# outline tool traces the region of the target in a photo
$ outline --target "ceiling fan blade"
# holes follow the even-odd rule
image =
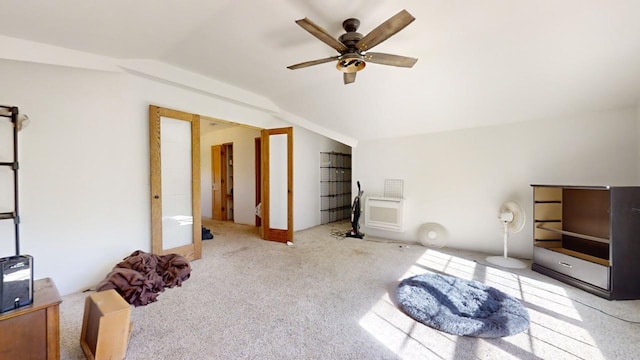
[[[419,60],[416,58],[408,57],[390,54],[371,52],[367,52],[364,56],[365,61],[368,62],[386,65],[411,68]]]
[[[415,20],[415,18],[405,10],[403,10],[398,13],[377,27],[361,39],[356,44],[356,48],[361,51],[367,51],[395,34]]]
[[[286,67],[292,70],[293,70],[307,67],[320,64],[329,62],[337,60],[340,56],[341,55],[337,55],[332,57],[321,59],[304,62]]]
[[[307,18],[303,18],[305,19],[296,20],[296,23],[306,30],[311,34],[323,42],[336,50],[341,53],[347,50],[347,47],[341,42],[332,36],[325,30]]]
[[[344,73],[343,77],[345,86],[347,84],[349,84],[355,82],[357,72],[353,72],[351,73]]]

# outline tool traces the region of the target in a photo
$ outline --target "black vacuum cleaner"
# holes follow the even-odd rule
[[[353,201],[351,219],[351,226],[352,226],[351,230],[346,233],[346,237],[350,237],[362,239],[365,234],[360,232],[359,218],[361,214],[360,201],[363,192],[361,189],[359,181],[357,181],[358,192]]]

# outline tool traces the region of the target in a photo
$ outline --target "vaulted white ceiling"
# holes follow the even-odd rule
[[[155,60],[217,80],[265,97],[286,113],[293,114],[325,128],[358,140],[409,135],[413,134],[550,118],[637,104],[640,98],[640,0],[591,1],[587,0],[489,0],[471,1],[415,0],[402,1],[278,0],[213,1],[208,0],[170,1],[166,0],[104,1],[68,0],[49,1],[27,0],[0,0],[0,35],[53,45],[114,58]],[[338,55],[335,51],[299,27],[293,20],[307,17],[338,38],[343,33],[342,20],[356,16],[361,22],[359,32],[365,34],[403,8],[417,19],[402,31],[376,47],[374,51],[420,58],[412,69],[370,64],[358,74],[355,84],[344,85],[341,74],[332,62],[298,70],[288,70],[287,65]]]

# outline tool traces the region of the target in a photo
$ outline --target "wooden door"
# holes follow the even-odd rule
[[[261,203],[262,199],[261,190],[262,184],[261,163],[262,165],[261,154],[261,138],[257,137],[255,140],[255,205],[256,207]],[[256,213],[255,220],[255,225],[259,227],[262,225],[260,216]]]
[[[201,258],[200,164],[200,119],[199,115],[149,105],[150,161],[151,209],[151,227],[152,253],[160,255],[175,253],[181,255],[190,260]]]
[[[215,145],[211,147],[212,176],[212,216],[214,220],[223,220],[223,191],[222,187],[223,183],[222,170],[222,155],[223,151],[221,145]]]
[[[293,241],[293,141],[292,136],[293,128],[284,128],[263,130],[261,134],[262,156],[262,220],[261,235],[263,239],[281,242]]]
[[[222,144],[221,161],[221,165],[222,169],[221,173],[222,177],[222,192],[223,204],[222,219],[233,221],[233,206],[234,202],[233,195],[233,143]]]

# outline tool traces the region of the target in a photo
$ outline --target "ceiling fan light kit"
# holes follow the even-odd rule
[[[342,72],[345,84],[353,83],[357,72],[365,68],[367,62],[393,66],[411,68],[417,62],[417,58],[381,53],[372,53],[366,52],[398,32],[416,19],[404,9],[364,36],[357,32],[361,22],[355,18],[346,19],[342,24],[343,28],[346,32],[336,39],[325,30],[307,18],[296,20],[297,24],[314,36],[340,53],[340,55],[327,58],[309,61],[289,66],[287,68],[293,70],[320,64],[337,60],[336,68]]]
[[[366,64],[362,55],[354,54],[344,54],[346,56],[340,57],[335,67],[342,72],[347,73],[354,73],[361,70],[365,68]]]

